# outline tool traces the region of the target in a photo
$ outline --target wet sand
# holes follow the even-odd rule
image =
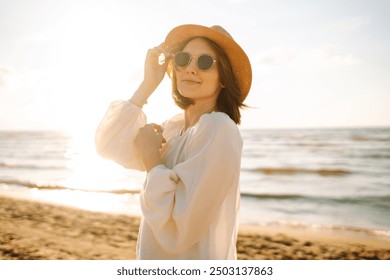
[[[0,259],[5,260],[58,260],[62,259],[83,260],[106,260],[135,259],[135,248],[138,232],[139,218],[122,215],[92,212],[66,207],[0,196]],[[344,259],[390,259],[390,239],[361,235],[345,232],[329,232],[283,227],[241,226],[237,245],[238,259],[265,259],[269,260],[282,259]]]

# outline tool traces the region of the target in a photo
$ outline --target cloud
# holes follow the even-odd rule
[[[366,16],[353,16],[355,17],[350,17],[336,20],[326,25],[325,28],[333,32],[356,32],[367,26],[372,23],[372,19],[370,17]]]
[[[338,50],[332,45],[323,45],[325,46],[297,49],[299,48],[276,47],[267,51],[259,53],[255,57],[255,62],[260,65],[283,66],[303,66],[301,67],[310,66],[310,67],[317,66],[321,67],[338,66],[346,66],[357,65],[361,63],[360,59],[353,55],[348,53],[343,53]]]
[[[293,63],[296,59],[298,54],[297,49],[292,48],[280,47],[276,47],[272,49],[258,54],[257,54],[255,58],[256,62],[260,64],[271,65],[281,66],[282,65],[287,65]]]

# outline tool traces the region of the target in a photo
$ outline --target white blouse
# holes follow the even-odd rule
[[[197,124],[189,128],[180,136],[180,132],[184,125],[184,118],[181,113],[163,124],[163,136],[167,141],[161,149],[161,153],[163,165],[158,165],[148,172],[140,197],[143,216],[141,223],[137,245],[137,259],[236,259],[236,244],[238,229],[239,199],[239,180],[241,156],[243,142],[237,126],[225,113],[213,112],[201,116]],[[139,129],[146,124],[146,117],[141,109],[129,101],[115,101],[110,106],[96,132],[96,147],[99,154],[103,157],[113,160],[127,168],[144,171],[140,160],[136,155],[134,141]]]

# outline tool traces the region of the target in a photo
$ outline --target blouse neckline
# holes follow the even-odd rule
[[[183,137],[188,131],[192,130],[192,128],[196,127],[200,122],[202,118],[208,115],[212,115],[214,113],[222,113],[218,111],[210,111],[212,112],[207,112],[201,115],[197,122],[194,125],[190,126],[185,130],[184,129],[184,115],[183,113],[183,118],[181,123],[177,134],[179,137]]]

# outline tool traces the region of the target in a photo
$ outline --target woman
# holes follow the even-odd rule
[[[222,27],[214,26],[210,28],[197,25],[183,25],[173,29],[161,45],[148,51],[145,63],[144,80],[129,101],[117,101],[112,103],[98,129],[96,135],[97,152],[102,156],[114,160],[127,168],[147,171],[147,177],[140,195],[141,207],[143,215],[137,245],[137,258],[142,259],[236,259],[236,244],[238,228],[240,162],[242,149],[242,139],[237,126],[240,122],[240,110],[249,91],[251,83],[251,66],[246,54],[241,48]],[[172,80],[172,93],[176,104],[184,110],[183,114],[174,117],[160,126],[155,124],[147,124],[146,117],[141,108],[163,79],[166,71]]]

